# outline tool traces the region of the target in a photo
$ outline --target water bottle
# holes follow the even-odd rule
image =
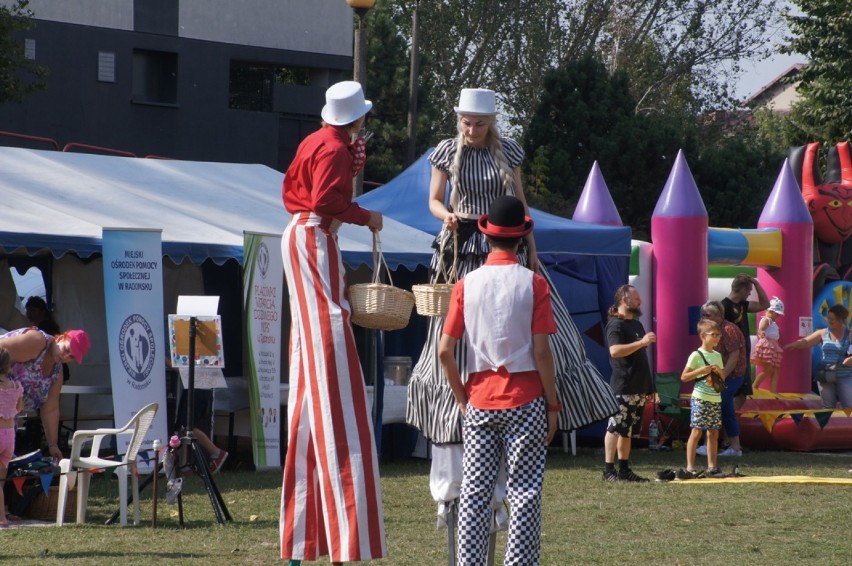
[[[652,419],[649,424],[648,431],[649,446],[649,450],[659,450],[658,439],[658,428],[656,420]]]

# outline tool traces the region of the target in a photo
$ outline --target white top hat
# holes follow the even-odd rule
[[[321,116],[327,124],[338,126],[349,124],[366,114],[372,107],[372,102],[365,99],[360,83],[353,81],[343,81],[330,86],[326,92],[326,103],[321,112]]]
[[[497,113],[496,106],[496,100],[494,91],[488,89],[474,88],[466,88],[461,90],[458,106],[454,107],[456,114],[465,115],[493,115]]]

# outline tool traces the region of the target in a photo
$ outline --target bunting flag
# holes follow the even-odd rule
[[[824,411],[822,412],[815,412],[814,416],[819,424],[822,431],[825,427],[831,418],[833,411]]]
[[[851,414],[852,416],[852,407],[848,407],[846,408],[841,409],[848,418]]]
[[[801,413],[791,413],[790,416],[793,419],[797,426],[801,423],[804,417],[805,416]]]
[[[19,496],[23,496],[23,486],[27,478],[24,476],[19,476],[11,478],[17,492]]]
[[[771,434],[773,429],[776,421],[780,416],[774,412],[761,412],[758,416],[766,429]]]
[[[45,496],[49,496],[49,488],[52,482],[53,478],[53,472],[41,474],[40,473],[39,477],[42,488]]]

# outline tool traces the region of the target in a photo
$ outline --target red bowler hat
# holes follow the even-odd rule
[[[513,196],[501,196],[493,201],[487,214],[483,215],[478,221],[479,230],[486,235],[499,238],[513,238],[526,236],[533,228],[533,222],[531,218],[525,215],[524,205],[519,199]]]

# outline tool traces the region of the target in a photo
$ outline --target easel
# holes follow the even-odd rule
[[[207,457],[193,433],[195,381],[195,362],[198,333],[198,319],[191,315],[188,326],[188,372],[187,403],[185,433],[181,440],[183,446],[187,446],[190,451],[189,462],[195,471],[202,479],[218,522],[221,525],[233,520],[209,469]],[[180,526],[184,526],[183,515],[182,494],[177,496]],[[179,348],[177,353],[183,355]]]
[[[185,344],[179,339],[173,346],[176,355],[187,358],[187,364],[186,413],[185,432],[181,438],[181,443],[189,449],[188,463],[202,479],[218,522],[222,526],[228,521],[233,520],[209,469],[207,456],[192,432],[194,413],[195,371],[196,348],[200,340],[198,332],[199,320],[192,315],[186,322],[188,339]],[[154,471],[140,484],[139,491],[141,492],[153,481],[153,512],[152,527],[156,528],[156,508],[158,495],[157,484],[157,477],[162,466],[159,447],[155,447],[156,462]],[[177,498],[179,525],[185,527],[183,510],[182,493],[178,493]],[[200,321],[207,334],[217,335],[217,327],[207,321]],[[105,523],[110,524],[117,519],[120,511],[116,511]],[[175,328],[176,332],[183,330],[179,320]]]

